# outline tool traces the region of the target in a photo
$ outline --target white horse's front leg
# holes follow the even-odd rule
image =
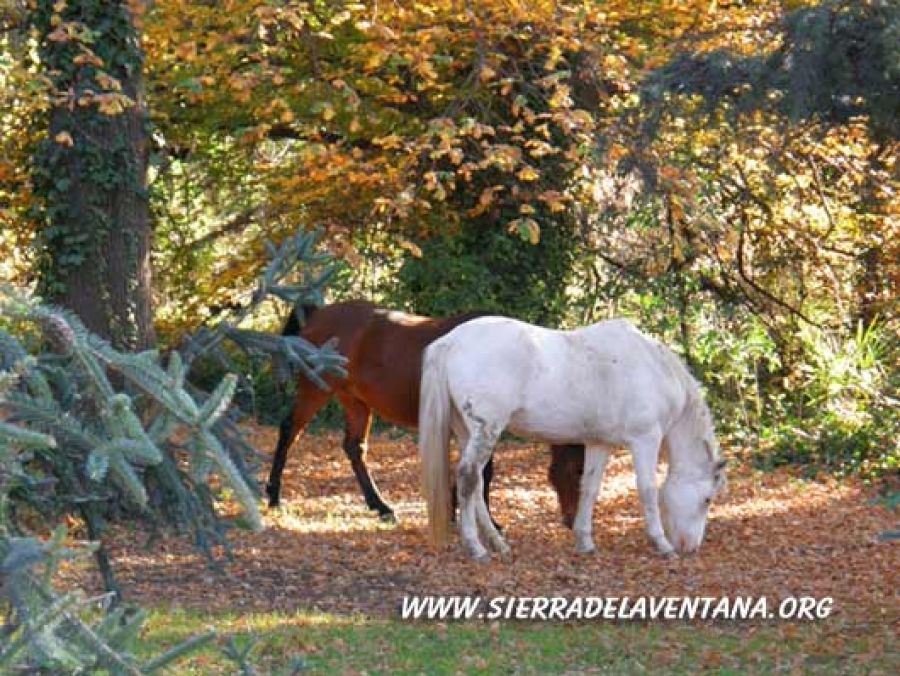
[[[638,492],[643,509],[647,534],[659,552],[666,557],[674,554],[675,550],[665,535],[660,516],[656,475],[661,439],[654,435],[632,445],[631,448]]]
[[[577,553],[590,553],[594,551],[595,547],[592,536],[592,520],[594,506],[599,493],[603,475],[611,453],[611,449],[604,445],[590,445],[585,447],[584,468],[580,484],[580,491],[578,507],[573,527],[575,538],[575,548]]]

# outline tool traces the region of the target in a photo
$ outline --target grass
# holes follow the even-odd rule
[[[250,635],[258,637],[251,657],[260,674],[286,673],[293,659],[300,658],[308,673],[374,674],[535,673],[693,673],[699,671],[722,674],[767,673],[896,673],[898,658],[892,647],[889,627],[877,622],[865,627],[846,627],[836,618],[814,622],[755,625],[743,623],[617,623],[611,622],[571,623],[433,623],[381,620],[314,613],[228,613],[216,615],[174,608],[158,608],[152,612],[139,651],[146,656],[158,653],[176,642],[214,626],[223,638],[234,635],[244,642]],[[178,663],[174,674],[235,673],[235,666],[213,645]]]

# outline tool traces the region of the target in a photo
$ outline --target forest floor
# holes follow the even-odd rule
[[[878,502],[873,491],[855,481],[830,478],[806,480],[786,468],[764,473],[738,458],[730,467],[728,491],[714,502],[705,541],[698,555],[668,560],[655,555],[644,533],[630,459],[623,451],[611,460],[593,522],[599,552],[588,557],[574,554],[572,533],[561,526],[556,498],[545,477],[549,455],[535,444],[505,443],[499,448],[491,509],[513,548],[513,561],[476,564],[465,558],[457,542],[440,552],[427,545],[414,437],[381,434],[370,441],[369,466],[385,498],[396,510],[400,524],[385,525],[366,509],[335,432],[304,437],[288,459],[281,510],[267,510],[264,532],[235,534],[234,560],[223,573],[213,572],[182,538],[110,537],[115,568],[128,597],[144,605],[194,617],[250,618],[267,614],[283,624],[315,624],[315,616],[357,625],[405,625],[440,637],[447,624],[400,622],[401,598],[412,595],[660,597],[664,596],[767,597],[770,612],[786,597],[833,598],[828,618],[799,622],[786,620],[641,623],[675,642],[698,626],[743,644],[758,633],[775,652],[788,650],[794,657],[771,664],[793,669],[810,655],[838,671],[855,671],[854,665],[890,672],[900,661],[895,643],[900,615],[900,544],[879,538],[884,531],[897,528],[897,515]],[[255,426],[249,430],[254,445],[263,451],[274,447],[275,429]],[[543,624],[512,622],[531,633]],[[615,628],[620,622],[594,619],[593,624]],[[352,641],[352,631],[327,640]],[[313,655],[317,649],[299,641],[300,649]],[[666,625],[680,625],[681,629],[665,634]],[[477,632],[478,622],[459,630]]]

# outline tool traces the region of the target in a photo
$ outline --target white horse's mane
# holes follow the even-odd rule
[[[702,393],[700,384],[690,372],[680,357],[666,345],[655,341],[660,348],[660,352],[671,371],[678,379],[685,389],[687,396],[686,403],[682,414],[698,437],[704,440],[709,446],[710,459],[714,462],[720,461],[721,457],[719,446],[715,437],[712,415]]]

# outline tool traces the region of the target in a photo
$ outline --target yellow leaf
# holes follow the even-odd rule
[[[672,219],[675,223],[680,223],[684,221],[685,213],[680,200],[675,195],[671,195],[670,204],[670,212]]]
[[[99,67],[103,67],[103,61],[93,53],[85,52],[75,56],[72,62],[76,65],[91,65]]]
[[[566,196],[559,192],[554,190],[548,190],[537,196],[550,208],[552,213],[556,213],[565,209]]]
[[[540,227],[534,219],[526,217],[522,217],[509,222],[507,228],[510,233],[516,233],[524,240],[534,245],[539,243],[540,239]]]
[[[372,143],[381,147],[386,150],[401,148],[402,144],[402,138],[396,134],[392,134],[387,136],[374,138]]]
[[[386,26],[382,24],[373,24],[372,29],[379,37],[385,40],[393,40],[397,38],[396,34],[393,30]]]
[[[409,252],[414,258],[422,258],[423,253],[420,247],[411,241],[405,240],[400,241],[400,247],[405,250]]]
[[[74,145],[74,141],[71,135],[68,131],[61,131],[54,137],[54,141],[59,144],[67,147],[71,147]]]
[[[423,78],[427,80],[435,80],[439,77],[431,62],[427,60],[423,60],[416,64],[415,69],[418,74]]]
[[[624,146],[617,143],[612,143],[608,149],[607,156],[612,163],[616,163],[628,155],[629,153],[628,149]]]
[[[120,114],[130,105],[131,101],[128,97],[117,94],[107,94],[96,97],[98,104],[98,110],[103,114],[112,116]]]
[[[96,76],[97,83],[106,90],[115,91],[121,91],[121,84],[119,80],[103,72],[98,72]]]
[[[336,113],[333,107],[330,103],[323,103],[322,106],[321,115],[324,120],[328,121],[334,118]]]
[[[592,129],[594,125],[594,121],[589,112],[582,109],[578,109],[571,111],[571,115],[578,123],[583,128],[588,129]]]
[[[470,217],[476,217],[485,213],[494,201],[496,194],[503,190],[503,186],[494,186],[489,188],[485,188],[479,196],[478,204],[474,207],[465,213]]]
[[[389,54],[383,51],[374,51],[367,58],[363,66],[364,71],[370,71],[378,69],[389,57]]]
[[[518,180],[527,181],[532,181],[537,180],[540,176],[539,172],[530,166],[526,166],[521,169],[517,174]]]
[[[183,43],[178,46],[175,51],[175,56],[180,60],[188,62],[196,60],[197,56],[197,46],[195,42],[191,41],[189,42]]]
[[[70,40],[70,36],[68,32],[64,29],[62,25],[59,25],[55,30],[48,35],[48,39],[53,42],[65,42]]]
[[[683,251],[683,247],[681,243],[680,238],[675,238],[673,242],[672,258],[678,263],[683,263],[685,259]]]
[[[497,73],[494,69],[489,66],[485,66],[480,69],[479,77],[482,82],[487,82],[495,78]]]

